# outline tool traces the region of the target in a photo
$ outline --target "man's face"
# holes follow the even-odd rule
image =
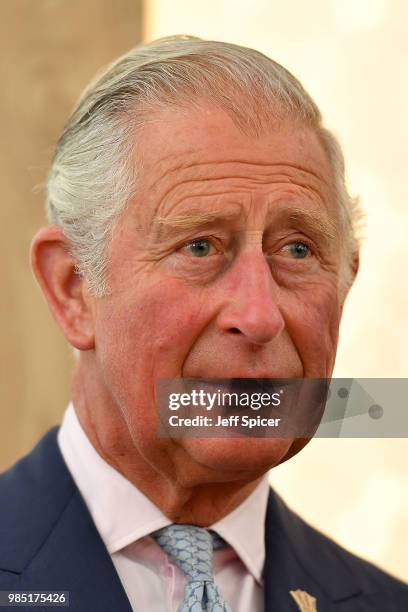
[[[282,123],[259,138],[245,136],[222,110],[203,107],[202,111],[165,111],[149,124],[138,139],[136,164],[139,169],[137,194],[117,224],[109,250],[110,296],[95,301],[95,348],[98,373],[114,414],[125,421],[136,451],[161,471],[169,469],[183,482],[221,477],[227,473],[237,479],[260,473],[282,461],[293,449],[293,439],[230,438],[165,440],[156,438],[155,380],[162,378],[330,377],[334,363],[341,310],[339,295],[340,251],[337,210],[328,160],[313,130],[290,123]]]

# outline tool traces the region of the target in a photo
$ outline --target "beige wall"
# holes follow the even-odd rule
[[[345,151],[351,192],[360,195],[368,217],[367,239],[362,250],[360,274],[346,304],[334,377],[407,377],[408,250],[407,245],[408,217],[408,191],[406,175],[408,132],[408,72],[406,68],[408,7],[403,0],[183,0],[146,0],[145,39],[174,34],[190,34],[252,46],[280,62],[298,76],[320,106],[328,125],[339,135]],[[271,480],[289,504],[305,518],[357,553],[368,558],[408,581],[408,457],[406,440],[330,440],[316,439],[297,457],[271,472]]]
[[[33,234],[44,222],[43,193],[33,193],[33,187],[43,182],[52,148],[80,91],[100,67],[139,42],[141,29],[141,2],[132,0],[0,0],[0,72],[1,76],[0,113],[0,177],[1,191],[0,256],[2,264],[2,285],[0,295],[1,316],[0,321],[1,353],[0,376],[1,407],[0,418],[0,469],[4,468],[29,449],[49,426],[59,421],[67,401],[71,357],[60,332],[48,313],[45,303],[32,277],[28,262],[28,249]]]

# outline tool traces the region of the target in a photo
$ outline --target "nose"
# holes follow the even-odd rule
[[[232,268],[228,272],[228,280],[226,288],[226,299],[218,318],[218,326],[222,332],[236,335],[240,334],[253,344],[262,345],[271,341],[280,334],[286,324],[279,308],[279,288],[273,278],[271,270],[263,254],[253,252],[241,255]]]

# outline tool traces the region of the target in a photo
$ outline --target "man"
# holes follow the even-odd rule
[[[31,254],[34,272],[51,310],[68,341],[79,353],[72,377],[71,401],[61,427],[52,429],[30,454],[1,477],[0,589],[19,591],[69,591],[73,611],[244,610],[392,611],[408,609],[408,590],[403,584],[347,552],[305,524],[268,487],[266,471],[298,453],[308,441],[299,437],[158,437],[155,383],[161,379],[244,378],[327,378],[333,371],[342,306],[358,269],[357,225],[361,214],[345,189],[342,156],[334,137],[323,127],[318,109],[296,79],[272,60],[249,48],[177,36],[134,49],[117,61],[85,92],[59,140],[48,179],[49,226],[42,228],[33,239]]]

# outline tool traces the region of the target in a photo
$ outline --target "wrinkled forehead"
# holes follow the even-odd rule
[[[135,151],[136,164],[139,170],[138,185],[146,206],[151,206],[151,212],[155,214],[161,213],[166,204],[170,206],[184,197],[202,195],[217,195],[228,189],[235,191],[248,190],[262,194],[278,184],[286,185],[287,190],[305,189],[305,193],[314,194],[316,202],[320,201],[329,214],[336,216],[334,182],[329,160],[315,130],[295,120],[276,121],[267,126],[263,134],[257,137],[247,134],[237,126],[227,113],[214,107],[204,106],[198,109],[167,109],[156,114],[138,133]]]

